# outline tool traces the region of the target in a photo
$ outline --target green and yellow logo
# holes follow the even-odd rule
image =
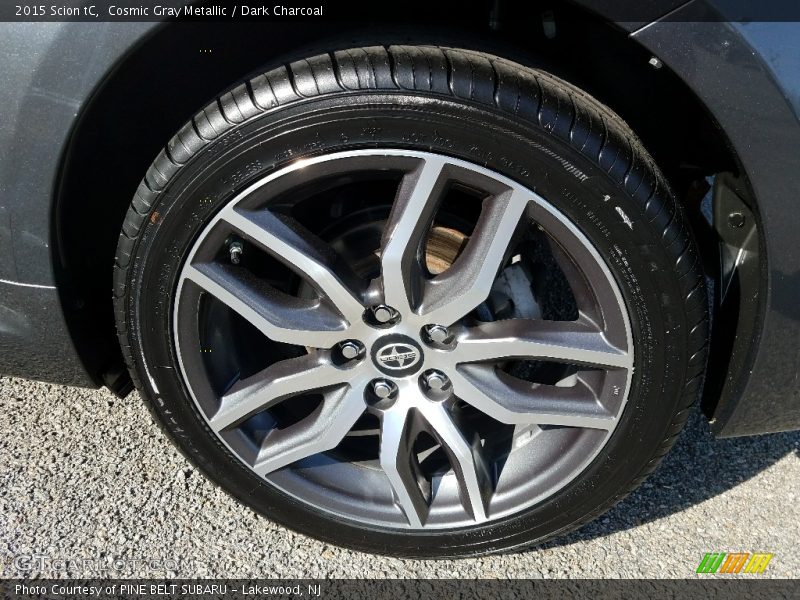
[[[763,573],[773,557],[773,553],[745,553],[706,553],[696,570],[697,573],[723,573],[727,574],[742,573]]]

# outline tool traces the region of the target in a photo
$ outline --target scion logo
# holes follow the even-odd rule
[[[420,355],[416,348],[408,344],[402,343],[390,344],[383,347],[378,351],[377,356],[378,360],[384,368],[391,370],[403,370],[411,367],[418,363],[420,359]]]
[[[420,367],[423,359],[422,349],[409,337],[395,334],[386,336],[378,341],[373,347],[372,354],[373,360],[376,366],[387,375],[400,376],[411,374]]]

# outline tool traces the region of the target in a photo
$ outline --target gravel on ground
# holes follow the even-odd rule
[[[697,566],[706,552],[769,552],[775,555],[762,577],[797,577],[800,573],[800,432],[721,440],[713,439],[704,418],[696,411],[672,452],[645,484],[600,519],[577,532],[528,552],[459,560],[404,560],[364,554],[325,544],[287,530],[254,513],[206,480],[165,437],[136,393],[120,400],[105,390],[86,390],[0,377],[0,577],[35,576],[92,577],[102,568],[109,577],[406,578],[517,578],[694,577]]]

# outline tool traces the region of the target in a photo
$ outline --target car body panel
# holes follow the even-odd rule
[[[725,383],[712,419],[713,430],[722,437],[800,428],[800,247],[796,242],[800,217],[797,211],[800,201],[800,70],[790,68],[800,60],[800,23],[726,23],[715,18],[704,2],[693,2],[670,14],[669,18],[640,29],[632,36],[649,49],[691,87],[724,130],[739,159],[756,198],[761,227],[763,279],[757,293],[759,306],[754,337],[737,337]],[[724,18],[723,2],[716,3]]]
[[[800,427],[799,347],[800,253],[793,239],[800,220],[793,208],[800,193],[800,127],[796,118],[800,107],[799,26],[795,24],[727,24],[712,17],[707,0],[656,0],[648,3],[651,18],[666,17],[654,23],[632,17],[618,24],[688,84],[723,128],[746,173],[757,201],[762,237],[764,266],[753,337],[737,342],[737,369],[731,368],[711,422],[718,435],[741,435]],[[97,386],[100,378],[85,367],[67,325],[70,310],[55,286],[63,284],[53,228],[60,167],[76,123],[95,91],[123,57],[160,25],[156,23],[3,23],[0,54],[10,66],[3,70],[0,97],[3,115],[0,126],[0,276],[0,373],[72,385]],[[600,3],[594,9],[618,20],[621,16],[618,3]],[[724,15],[724,0],[714,5]]]
[[[2,117],[0,123],[0,286],[0,373],[72,385],[97,386],[98,378],[86,370],[73,342],[65,316],[70,307],[63,307],[56,286],[57,252],[52,228],[60,167],[78,116],[96,88],[124,55],[159,24],[152,23],[3,23],[0,47],[3,65],[0,98]]]

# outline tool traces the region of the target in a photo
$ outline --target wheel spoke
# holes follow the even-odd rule
[[[492,364],[461,365],[452,376],[453,390],[457,397],[502,423],[518,425],[523,424],[552,425],[610,430],[616,425],[615,415],[603,406],[590,387],[579,378],[575,386],[567,387],[533,384],[497,372]]]
[[[458,348],[459,362],[465,363],[516,358],[526,358],[605,368],[618,368],[629,369],[633,366],[631,353],[619,349],[608,342],[603,334],[591,325],[578,321],[554,321],[511,319],[483,324],[468,330],[459,340]]]
[[[425,284],[420,312],[429,322],[442,323],[449,325],[468,314],[488,297],[492,284],[505,260],[521,218],[532,196],[529,192],[522,190],[509,190],[486,200],[481,215],[468,243],[451,267]]]
[[[443,171],[447,161],[441,157],[425,158],[414,171],[405,176],[400,185],[395,202],[384,231],[381,257],[382,275],[385,303],[402,312],[413,312],[419,298],[419,288],[422,273],[420,255],[422,243],[427,233],[446,181]]]
[[[423,526],[428,514],[429,507],[420,487],[420,478],[413,464],[413,433],[411,419],[413,414],[403,408],[381,412],[380,461],[381,467],[386,474],[392,487],[396,502],[404,512],[409,523],[413,527],[418,528]]]
[[[481,448],[477,438],[473,442],[467,439],[456,424],[448,410],[440,403],[432,404],[424,410],[424,417],[430,427],[430,433],[439,443],[447,455],[458,482],[459,494],[463,507],[477,523],[487,520],[486,508],[491,489],[491,478],[485,461],[481,454]]]
[[[357,278],[329,247],[296,224],[292,226],[268,210],[252,211],[241,211],[234,208],[228,208],[221,215],[222,219],[290,268],[299,271],[351,324],[361,318],[364,308],[358,293],[352,291],[360,287]]]
[[[312,414],[288,428],[271,431],[265,438],[253,468],[257,474],[264,476],[304,458],[335,448],[355,424],[365,410],[363,388],[345,385],[340,388],[326,393],[320,405]]]
[[[323,305],[287,296],[262,285],[246,273],[239,273],[215,263],[203,263],[184,267],[184,277],[216,298],[248,321],[264,335],[274,341],[312,347],[329,348],[339,341],[346,339],[347,322]]]
[[[326,358],[314,353],[277,362],[250,377],[238,381],[222,398],[220,407],[208,423],[216,431],[221,431],[237,425],[254,414],[271,407],[285,399],[301,393],[345,383],[349,376],[348,372],[335,366]]]

